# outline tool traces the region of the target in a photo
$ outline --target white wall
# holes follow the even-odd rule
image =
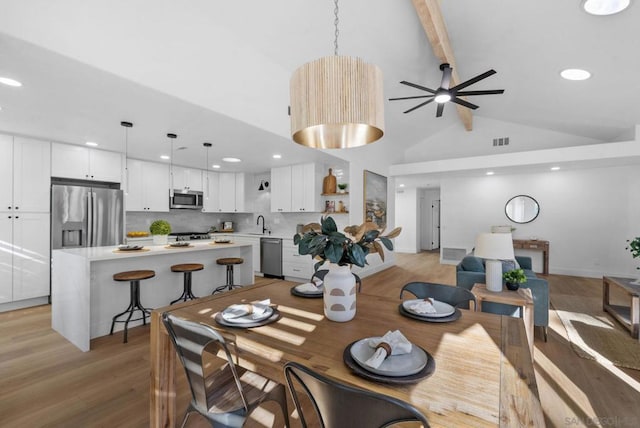
[[[550,241],[550,273],[592,277],[607,275],[639,276],[635,267],[640,265],[625,248],[626,240],[640,235],[640,170],[635,166],[616,167],[570,170],[531,174],[499,175],[470,178],[448,178],[441,181],[441,247],[473,248],[476,233],[489,231],[492,225],[511,225],[515,227],[514,238],[526,239],[533,237]],[[529,224],[513,224],[504,215],[504,205],[510,197],[527,193],[540,203],[540,216]],[[541,271],[541,256],[539,252],[528,252],[534,259],[534,270]]]

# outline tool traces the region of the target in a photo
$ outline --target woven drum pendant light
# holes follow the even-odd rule
[[[377,66],[365,63],[361,58],[342,56],[337,55],[338,17],[337,0],[335,0],[335,54],[315,60],[303,65],[294,72],[290,81],[291,125],[292,138],[296,143],[313,148],[328,149],[338,149],[362,146],[374,142],[384,135],[383,79],[381,70]]]

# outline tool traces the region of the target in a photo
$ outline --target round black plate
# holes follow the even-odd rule
[[[414,314],[404,309],[402,302],[399,306],[399,310],[400,314],[409,318],[415,319],[420,321],[427,322],[439,323],[450,322],[457,320],[462,316],[461,311],[457,308],[455,308],[455,312],[451,315],[444,317],[427,317]]]
[[[436,366],[435,361],[430,353],[420,347],[426,354],[428,359],[426,366],[420,371],[412,375],[397,377],[390,377],[381,375],[368,371],[362,367],[355,361],[351,355],[350,348],[358,341],[354,341],[346,347],[343,353],[343,359],[347,367],[348,367],[357,375],[366,379],[384,383],[395,384],[412,384],[430,376],[434,373]]]
[[[281,315],[277,309],[273,307],[273,314],[268,318],[263,320],[250,323],[241,323],[243,324],[233,323],[229,322],[223,318],[221,312],[216,313],[214,318],[217,323],[223,326],[237,328],[249,328],[263,326],[274,322],[278,320]]]
[[[324,297],[322,292],[318,293],[304,293],[297,290],[296,289],[297,286],[295,286],[290,289],[290,293],[295,296],[307,298],[320,298]]]

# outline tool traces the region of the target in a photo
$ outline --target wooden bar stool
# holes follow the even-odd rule
[[[143,320],[143,324],[146,325],[146,316],[151,314],[150,309],[143,307],[140,302],[140,294],[139,285],[141,280],[152,278],[155,276],[155,271],[151,270],[136,270],[117,273],[112,276],[115,281],[130,281],[130,302],[128,308],[121,313],[113,317],[110,333],[112,336],[114,329],[115,323],[120,322],[125,324],[124,329],[124,339],[123,343],[127,343],[128,323],[131,321]],[[142,318],[130,319],[136,310],[139,310],[142,314]],[[118,320],[118,318],[128,313],[126,320]]]
[[[186,301],[190,299],[197,299],[197,297],[193,295],[192,290],[192,272],[199,271],[204,269],[204,265],[197,263],[189,263],[185,264],[179,264],[171,266],[171,272],[184,272],[184,277],[183,292],[181,296],[177,299],[171,302],[170,304],[173,304],[181,300]]]
[[[231,290],[236,287],[240,287],[240,285],[235,285],[233,277],[234,270],[233,266],[244,262],[243,258],[238,258],[233,257],[229,258],[220,258],[216,260],[216,264],[226,266],[226,284],[218,287],[214,290],[212,294],[223,291],[227,290]]]

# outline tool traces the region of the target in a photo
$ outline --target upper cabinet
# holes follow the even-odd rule
[[[56,177],[113,182],[118,183],[122,181],[122,156],[120,153],[91,149],[86,147],[65,144],[53,143],[52,150],[51,175]]]
[[[169,212],[169,169],[168,165],[151,162],[147,162],[133,159],[129,159],[127,167],[128,171],[128,184],[125,193],[126,211]]]
[[[188,168],[177,166],[173,166],[173,189],[188,191],[203,191],[203,170]]]
[[[307,163],[271,169],[271,179],[272,183],[271,198],[271,212],[317,212],[321,211],[320,190],[320,170],[317,164],[311,163]]]
[[[21,212],[33,212],[48,213],[50,209],[50,178],[51,174],[50,161],[50,142],[5,135],[0,135],[0,211]]]
[[[205,171],[203,173],[203,212],[220,212],[219,178],[219,174],[215,172]]]
[[[219,173],[219,207],[218,212],[247,212],[251,210],[246,200],[247,190],[247,181],[245,173]]]

